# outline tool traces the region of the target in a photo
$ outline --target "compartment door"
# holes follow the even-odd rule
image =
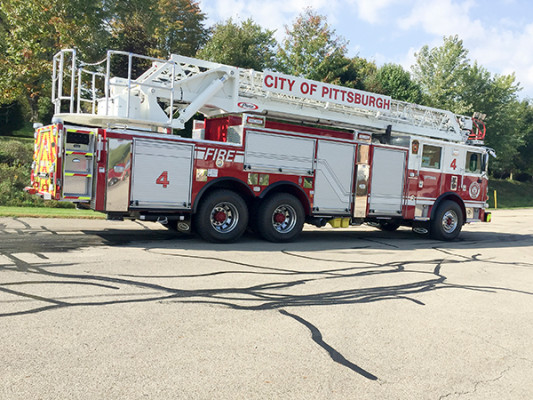
[[[131,208],[148,208],[191,209],[191,190],[193,163],[194,145],[190,144],[169,142],[157,140],[137,139],[134,143],[134,151],[131,196]]]
[[[94,144],[96,129],[81,129],[70,127],[65,127],[65,134],[63,176],[63,198],[74,202],[78,202],[90,201],[93,197],[93,190],[94,148]]]
[[[326,141],[319,141],[318,147],[315,186],[314,208],[316,212],[321,213],[345,214],[350,213],[352,198],[352,190],[355,162],[355,155],[356,145]]]
[[[405,176],[406,154],[407,150],[394,149],[378,147],[374,147],[373,153],[369,203],[369,215],[402,216],[402,211]]]
[[[246,135],[245,156],[244,164],[247,165],[249,170],[257,171],[263,171],[280,172],[288,174],[311,175],[313,170],[315,150],[315,141],[314,139],[277,135],[253,131],[248,131]]]

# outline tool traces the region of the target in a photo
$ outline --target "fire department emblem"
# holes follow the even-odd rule
[[[469,194],[472,199],[476,199],[479,196],[481,188],[480,185],[476,182],[474,182],[470,185],[469,190]]]
[[[418,154],[419,146],[419,142],[416,140],[415,139],[412,143],[412,153],[414,154]]]

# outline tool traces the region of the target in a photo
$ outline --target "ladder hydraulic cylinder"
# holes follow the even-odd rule
[[[196,114],[200,109],[203,106],[223,87],[225,82],[228,80],[229,76],[225,73],[222,77],[216,79],[202,92],[198,96],[198,97],[185,108],[180,111],[178,118],[173,120],[173,128],[178,129],[183,129],[186,122]]]

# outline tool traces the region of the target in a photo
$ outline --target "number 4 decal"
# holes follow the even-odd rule
[[[160,184],[163,185],[163,188],[167,188],[167,187],[170,183],[168,179],[168,171],[163,171],[160,176],[156,179],[156,184]]]
[[[450,165],[450,166],[454,171],[457,167],[456,162],[456,158],[455,160],[454,158]]]

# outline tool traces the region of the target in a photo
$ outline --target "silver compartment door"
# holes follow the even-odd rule
[[[277,172],[281,172],[289,174],[294,174],[311,175],[313,170],[315,147],[315,140],[311,139],[269,134],[252,131],[248,131],[246,135],[245,157],[244,164],[249,166],[249,170],[255,170]]]
[[[352,187],[355,163],[355,152],[356,146],[352,144],[338,143],[326,141],[319,141],[317,159],[317,166],[315,184],[314,208],[320,213],[324,212],[338,214],[345,214],[350,212],[352,197]]]
[[[397,149],[375,147],[373,155],[369,202],[369,214],[374,215],[400,216],[402,212],[406,155],[406,151]]]
[[[139,139],[134,141],[134,152],[131,195],[131,208],[137,207],[190,209],[194,145],[190,144],[167,142],[153,140]]]

